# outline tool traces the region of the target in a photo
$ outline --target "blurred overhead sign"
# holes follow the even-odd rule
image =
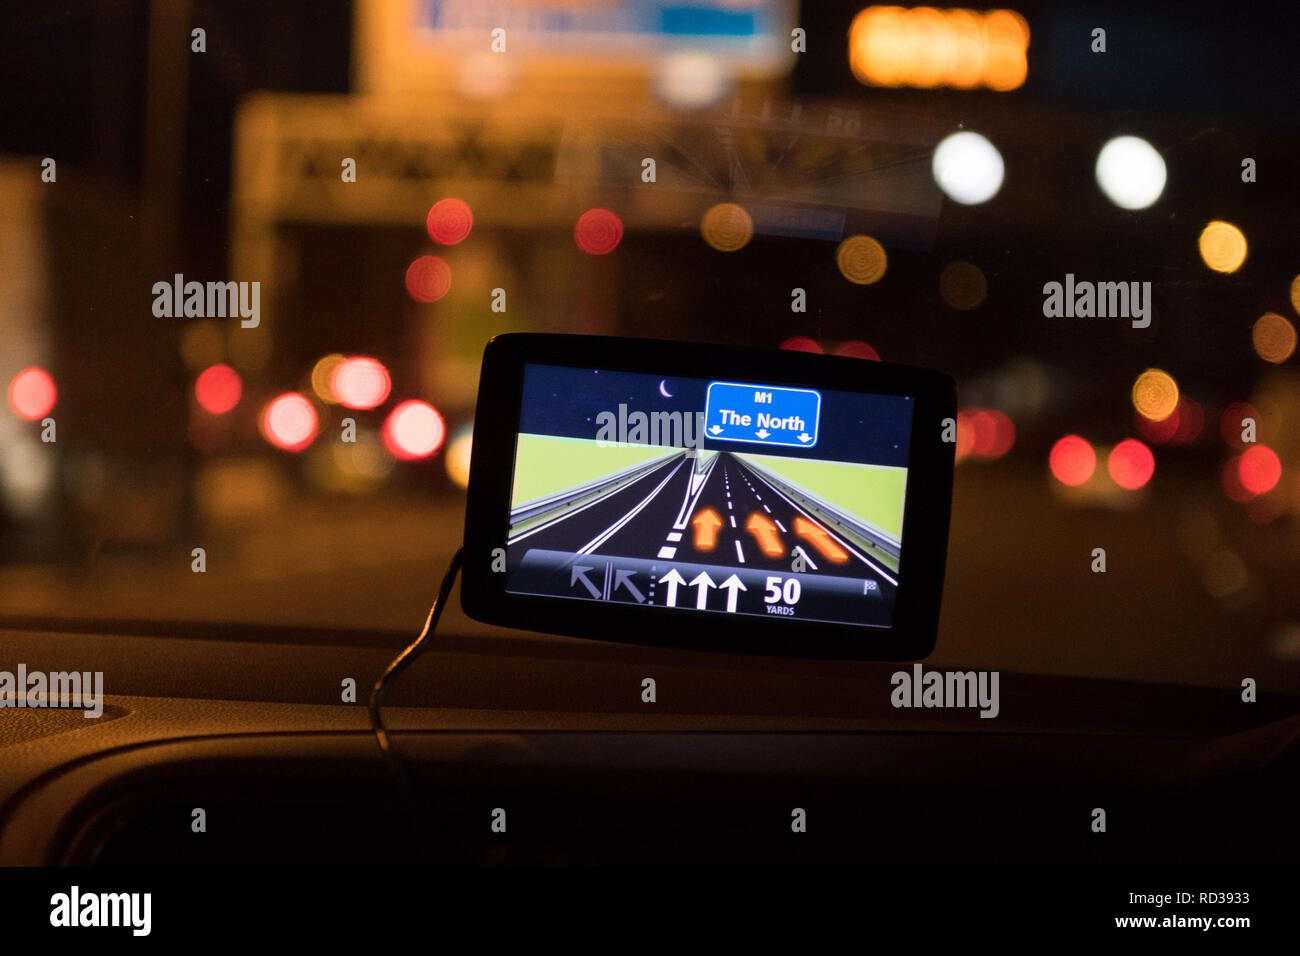
[[[445,83],[465,68],[481,73],[519,62],[596,70],[641,70],[667,56],[683,52],[706,52],[737,74],[776,75],[792,67],[791,30],[794,25],[794,0],[597,0],[360,0],[357,7],[357,86],[368,92],[420,89]],[[486,56],[501,58],[494,65]]]

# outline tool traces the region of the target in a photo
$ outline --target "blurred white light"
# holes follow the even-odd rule
[[[1104,194],[1119,207],[1132,210],[1147,208],[1161,196],[1166,182],[1166,166],[1164,160],[1151,144],[1137,136],[1119,136],[1108,141],[1098,154],[1095,171],[1097,181]]]
[[[708,53],[686,51],[672,54],[665,58],[659,68],[656,85],[659,96],[670,105],[682,109],[699,109],[710,106],[720,101],[729,90],[731,84],[729,75],[718,58]]]
[[[941,141],[934,152],[932,170],[936,182],[950,199],[968,205],[983,203],[995,195],[1003,183],[1004,167],[1001,155],[990,141],[978,133],[964,131],[950,135]]]

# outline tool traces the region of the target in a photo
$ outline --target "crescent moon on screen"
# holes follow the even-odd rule
[[[666,398],[673,398],[672,394],[668,390],[666,384],[666,379],[660,381],[659,387],[659,391],[662,396]]]

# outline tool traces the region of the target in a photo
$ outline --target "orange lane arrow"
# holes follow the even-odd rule
[[[691,522],[695,529],[694,548],[699,551],[712,551],[716,545],[717,530],[723,524],[722,520],[712,508],[706,508],[697,515]]]
[[[773,520],[761,512],[752,512],[747,521],[745,527],[756,539],[760,549],[767,557],[781,557],[784,553],[784,548]]]
[[[831,536],[827,530],[819,525],[800,516],[796,516],[794,520],[794,528],[797,535],[808,541],[823,555],[832,563],[841,564],[848,560],[848,555]]]

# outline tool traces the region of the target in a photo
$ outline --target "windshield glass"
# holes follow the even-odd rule
[[[1294,241],[1297,69],[1284,12],[1224,32],[1215,7],[1192,4],[1153,18],[1116,4],[1090,20],[1050,4],[959,11],[780,0],[450,0],[293,3],[20,5],[3,43],[0,142],[0,383],[0,618],[29,627],[194,622],[411,633],[461,536],[479,363],[485,341],[502,331],[580,332],[809,350],[943,369],[959,383],[953,523],[938,656],[1033,671],[1222,685],[1270,669],[1295,690],[1299,652],[1300,379],[1294,370],[1300,263]],[[444,626],[482,635],[457,612]]]

